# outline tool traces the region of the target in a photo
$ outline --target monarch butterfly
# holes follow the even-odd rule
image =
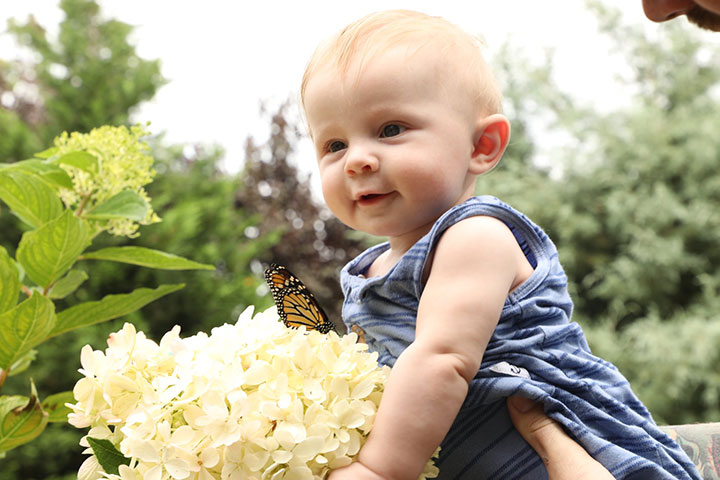
[[[335,328],[313,295],[301,281],[285,267],[277,264],[272,264],[265,271],[265,279],[269,286],[279,314],[284,324],[289,327],[296,328],[304,326],[309,330],[316,330],[322,333],[327,333]]]

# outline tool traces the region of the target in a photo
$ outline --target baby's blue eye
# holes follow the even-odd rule
[[[332,141],[332,142],[328,144],[328,150],[331,152],[336,152],[345,149],[346,147],[345,143],[341,141]]]
[[[393,137],[398,135],[405,131],[406,128],[400,125],[396,124],[389,124],[384,126],[381,133],[381,137]]]

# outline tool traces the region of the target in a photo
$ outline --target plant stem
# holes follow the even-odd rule
[[[75,211],[75,216],[80,217],[85,206],[89,200],[91,195],[89,194],[84,196],[76,212]]]
[[[22,284],[21,290],[22,288],[23,293],[25,293],[27,297],[31,297],[32,296],[32,292],[27,286],[23,285]]]
[[[9,369],[0,369],[0,390],[2,390],[2,388],[7,377],[9,373]]]

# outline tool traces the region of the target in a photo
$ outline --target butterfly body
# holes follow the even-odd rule
[[[285,267],[277,264],[271,264],[265,272],[265,277],[278,310],[278,314],[285,325],[292,328],[306,327],[307,330],[316,330],[324,334],[335,329],[333,324],[320,306],[315,297],[301,281]]]

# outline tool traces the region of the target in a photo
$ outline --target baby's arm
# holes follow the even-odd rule
[[[468,384],[478,369],[487,344],[498,321],[507,295],[517,281],[524,256],[508,227],[492,217],[472,217],[456,224],[446,231],[436,247],[431,269],[419,306],[415,340],[400,356],[394,366],[379,408],[372,432],[359,454],[357,463],[331,474],[331,480],[354,479],[415,480],[450,428],[467,394]]]

